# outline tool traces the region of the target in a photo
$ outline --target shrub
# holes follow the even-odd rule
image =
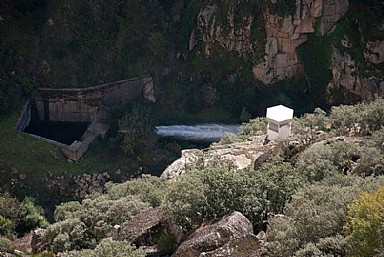
[[[93,238],[88,238],[86,231],[86,225],[79,219],[66,219],[66,220],[55,223],[48,227],[44,235],[43,241],[49,245],[50,245],[52,251],[55,253],[67,251],[84,248],[95,247],[96,245],[96,240]]]
[[[9,253],[13,253],[14,249],[11,244],[11,241],[9,239],[2,237],[0,237],[0,253],[3,252]],[[8,256],[6,255],[5,255],[3,256]]]
[[[42,208],[40,206],[36,206],[33,198],[27,197],[22,201],[20,206],[21,208],[21,217],[19,221],[18,222],[16,229],[19,233],[27,233],[34,229],[38,227],[43,228],[47,227],[48,223],[44,216],[43,217],[44,212]]]
[[[344,227],[344,230],[347,236],[347,254],[352,257],[357,256],[361,257],[376,256],[384,251],[384,187],[383,187],[373,193],[365,192],[348,206],[348,210],[347,221]]]
[[[228,132],[224,132],[222,137],[220,141],[219,140],[218,144],[222,144],[222,145],[235,143],[237,141],[237,137],[234,133]]]
[[[104,238],[108,236],[114,225],[122,223],[131,219],[134,215],[138,214],[141,210],[147,209],[150,205],[140,200],[140,197],[130,195],[114,198],[107,195],[94,194],[85,199],[81,203],[73,202],[63,203],[56,208],[54,215],[56,222],[47,228],[47,232],[44,236],[44,240],[47,244],[51,245],[52,249],[55,253],[67,251],[78,250],[86,248],[94,248]]]
[[[153,207],[158,206],[163,202],[163,200],[167,186],[166,180],[160,178],[155,176],[147,175],[143,175],[141,178],[135,179],[119,184],[115,184],[110,182],[106,184],[106,190],[110,199],[115,200],[130,195],[135,195],[139,197],[142,201],[150,203]]]
[[[304,144],[307,145],[317,141],[320,137],[316,132],[320,130],[325,130],[329,120],[324,111],[320,108],[316,108],[313,113],[306,113],[303,117],[299,118],[294,117],[292,124],[292,132],[301,137]]]
[[[91,250],[91,249],[78,250],[61,253],[57,256],[62,257],[92,257],[96,256],[105,257],[114,257],[118,256],[131,257],[145,257],[145,252],[130,245],[125,242],[115,241],[108,239],[104,239],[97,245],[95,249]]]
[[[218,164],[193,172],[188,173],[179,180],[171,185],[168,191],[165,203],[167,209],[175,219],[187,229],[200,224],[204,221],[219,218],[234,211],[238,211],[244,214],[256,226],[260,226],[265,216],[268,212],[281,212],[286,202],[295,191],[298,185],[296,177],[292,175],[293,169],[287,164],[277,162],[263,167],[261,172],[257,172],[245,170],[235,170],[232,166]]]
[[[353,170],[353,174],[355,174],[363,176],[367,176],[376,175],[374,176],[383,175],[384,173],[384,159],[382,155],[381,154],[380,150],[374,147],[367,147],[367,146],[362,149],[360,158],[358,162],[358,164]]]
[[[356,151],[356,147],[354,144],[345,142],[333,142],[335,143],[324,145],[320,144],[314,145],[305,150],[299,157],[297,163],[297,168],[298,172],[302,173],[306,179],[310,182],[323,180],[325,178],[339,174],[343,174],[346,170],[350,169],[350,161],[352,157]]]
[[[253,119],[252,119],[245,123],[242,123],[240,129],[240,136],[252,136],[262,134],[266,134],[267,132],[267,122],[266,118],[259,118],[261,117]]]
[[[16,233],[21,234],[25,234],[38,227],[47,227],[48,223],[45,218],[43,209],[39,206],[35,205],[34,199],[29,197],[20,202],[18,199],[11,196],[7,193],[0,195],[0,217],[7,219],[13,224],[12,229],[14,229]]]
[[[177,240],[175,235],[171,234],[162,234],[157,240],[157,249],[164,254],[171,255],[174,251],[176,247],[177,243]]]
[[[267,254],[272,257],[285,256],[319,256],[344,256],[346,243],[343,237],[343,227],[347,219],[347,205],[353,201],[361,192],[374,190],[384,185],[384,178],[366,178],[338,176],[334,176],[324,180],[320,183],[316,183],[302,187],[297,193],[292,196],[292,200],[285,207],[285,216],[270,217],[266,235],[267,240],[264,249]]]
[[[1,215],[0,216],[0,235],[7,235],[11,234],[13,228],[13,224],[12,221],[6,218]]]

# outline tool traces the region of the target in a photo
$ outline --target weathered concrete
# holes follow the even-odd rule
[[[98,137],[104,138],[109,129],[109,126],[95,121],[90,126],[84,134],[80,141],[75,141],[69,146],[65,145],[61,148],[64,155],[68,158],[75,161],[79,160],[88,149],[88,148],[92,141],[96,139]]]
[[[111,106],[120,104],[129,99],[133,99],[137,97],[145,97],[153,101],[155,96],[148,94],[149,89],[153,87],[153,82],[151,77],[141,77],[114,82],[86,88],[68,88],[62,89],[40,88],[33,93],[32,100],[36,108],[37,113],[40,120],[58,121],[91,122],[95,120],[103,120],[106,116],[106,109]]]

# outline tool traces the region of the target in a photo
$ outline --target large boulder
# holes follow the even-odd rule
[[[129,221],[126,222],[121,225],[116,225],[112,232],[112,236],[113,240],[121,241],[125,241],[129,244],[134,244],[137,246],[152,246],[156,244],[156,240],[162,235],[174,235],[177,242],[181,242],[182,234],[181,228],[177,226],[173,220],[166,216],[160,208],[152,208],[143,211],[138,214]]]
[[[253,233],[253,228],[251,222],[239,212],[236,211],[217,222],[203,227],[192,234],[187,240],[183,242],[172,256],[173,257],[217,257],[232,256],[255,257],[260,256],[260,245],[258,240]]]
[[[188,149],[182,151],[182,156],[165,169],[161,176],[162,178],[171,179],[173,180],[188,172],[220,162],[224,162],[232,164],[236,169],[240,170],[248,168],[257,170],[266,160],[276,154],[276,142],[272,141],[267,144],[265,142],[266,135],[249,137],[248,140],[244,142],[238,142],[230,144],[214,144],[210,146],[210,148],[205,151],[197,149]]]

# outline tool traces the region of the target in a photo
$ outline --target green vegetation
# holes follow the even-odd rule
[[[16,198],[12,197],[7,193],[3,193],[5,194],[0,194],[0,236],[9,236],[13,234],[23,235],[38,227],[46,227],[48,224],[44,216],[44,213],[41,207],[35,205],[34,199],[30,198],[26,198],[20,201]]]
[[[144,251],[129,245],[124,242],[115,241],[108,239],[104,239],[98,244],[96,248],[92,250],[88,249],[82,250],[76,250],[60,254],[60,256],[65,257],[91,257],[95,256],[112,257],[120,256],[129,257],[144,257],[146,256]]]
[[[375,192],[365,192],[348,206],[348,212],[347,221],[344,227],[344,230],[347,236],[347,255],[353,257],[357,256],[362,257],[374,256],[383,253],[384,249],[383,227],[384,223],[384,186]]]
[[[121,224],[131,219],[137,214],[149,208],[159,208],[188,234],[207,222],[218,219],[234,211],[240,211],[252,222],[255,231],[266,230],[266,242],[262,250],[269,256],[347,256],[355,247],[357,238],[367,232],[353,227],[362,223],[352,223],[357,219],[364,218],[357,209],[363,206],[359,202],[360,195],[364,192],[372,192],[384,186],[384,159],[381,150],[383,140],[382,115],[384,100],[381,99],[370,103],[362,103],[351,106],[337,106],[332,108],[330,115],[319,109],[296,120],[293,125],[297,127],[297,139],[304,139],[296,149],[282,142],[275,151],[281,155],[267,161],[257,170],[235,170],[234,166],[221,160],[212,161],[208,166],[203,159],[199,160],[193,172],[188,172],[173,182],[147,175],[121,183],[108,183],[104,194],[93,194],[82,200],[63,203],[57,206],[54,215],[54,222],[47,227],[43,242],[48,245],[50,251],[66,256],[85,256],[99,253],[111,247],[116,247],[116,254],[124,249],[130,253],[139,255],[143,253],[127,245],[122,249],[120,243],[105,240],[110,234],[114,225]],[[28,198],[21,202],[14,198],[6,197],[0,217],[2,235],[8,235],[21,228],[20,233],[25,233],[30,229],[44,224],[39,211]],[[265,132],[265,119],[258,118],[243,124],[240,135],[227,135],[220,144],[242,141]],[[163,253],[172,253],[176,246],[174,234],[164,233],[154,238]],[[346,123],[345,116],[353,114],[354,129],[347,129],[352,124]],[[373,206],[382,198],[376,195],[371,197]],[[372,194],[364,194],[364,202],[370,204],[365,199]],[[20,213],[17,219],[10,215],[14,213]],[[344,135],[345,141],[335,136]],[[319,141],[327,139],[327,144]],[[353,139],[346,140],[353,135]]]
[[[266,37],[263,10],[286,17],[295,13],[295,0],[266,1],[256,0],[232,1],[181,0],[171,1],[145,1],[5,0],[0,2],[1,15],[0,56],[0,139],[0,236],[0,252],[14,252],[9,239],[24,234],[37,227],[47,227],[47,218],[52,221],[44,238],[51,251],[66,256],[144,256],[144,252],[122,243],[106,240],[114,226],[130,219],[141,211],[156,206],[175,219],[187,234],[203,224],[235,211],[241,211],[252,223],[256,232],[266,230],[266,240],[263,250],[269,256],[371,256],[382,250],[382,208],[384,164],[383,148],[384,138],[384,100],[330,108],[328,100],[350,101],[343,96],[339,98],[326,88],[331,77],[332,46],[351,55],[357,70],[351,75],[365,77],[382,75],[383,65],[368,63],[364,56],[368,42],[383,39],[382,20],[384,9],[382,1],[350,1],[350,9],[330,34],[320,34],[320,18],[316,21],[315,30],[299,48],[300,61],[304,65],[305,77],[266,86],[253,78],[252,69],[264,56]],[[110,112],[111,136],[107,141],[96,141],[80,162],[70,163],[62,157],[57,147],[14,130],[18,114],[15,110],[28,98],[36,87],[84,87],[141,75],[150,75],[154,78],[157,103],[152,105],[132,101]],[[153,126],[158,124],[208,122],[243,122],[252,117],[265,115],[265,107],[281,104],[294,108],[296,115],[304,115],[293,122],[297,143],[280,142],[276,149],[280,156],[270,160],[257,170],[237,170],[229,164],[218,160],[208,167],[201,159],[196,169],[171,183],[154,176],[142,176],[120,184],[116,182],[144,173],[159,174],[170,161],[178,157],[182,147],[176,142],[157,141]],[[198,41],[193,50],[189,50],[190,37],[200,10],[209,4],[216,4],[215,23],[221,25],[225,37],[228,10],[234,10],[234,26],[239,29],[252,14],[251,33],[252,53],[239,53],[214,42],[209,56],[205,55],[205,43]],[[107,183],[105,194],[95,194],[80,200],[57,187],[61,182],[72,184],[77,174],[110,172],[115,183]],[[220,145],[246,141],[250,137],[265,134],[266,121],[261,117],[242,124],[240,135],[225,134]],[[166,233],[156,239],[159,249],[166,254],[171,254],[175,247],[175,236]],[[46,218],[39,204],[47,209]],[[56,206],[54,216],[48,211]]]

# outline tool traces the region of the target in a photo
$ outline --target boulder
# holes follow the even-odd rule
[[[270,142],[264,146],[265,135],[250,137],[248,141],[229,144],[214,144],[210,146],[210,148],[205,151],[194,149],[183,150],[181,158],[174,161],[169,167],[165,169],[161,176],[162,178],[169,179],[176,179],[180,176],[188,172],[217,163],[219,161],[228,163],[234,166],[238,171],[246,168],[257,169],[270,157],[276,154],[275,148],[276,144],[275,142]]]
[[[131,219],[131,220],[119,225],[114,226],[114,230],[112,232],[112,236],[113,240],[124,241],[130,244],[134,244],[137,246],[151,246],[156,244],[156,240],[160,236],[165,234],[174,235],[177,242],[181,242],[182,234],[181,228],[177,226],[173,220],[168,217],[164,215],[163,211],[159,208],[151,208],[141,212]]]
[[[251,222],[239,212],[233,212],[233,213],[225,217],[221,220],[213,224],[202,227],[192,234],[186,241],[181,244],[172,257],[197,257],[242,256],[256,257],[260,255],[260,245],[257,238],[253,233],[253,228]]]
[[[182,175],[187,171],[193,170],[197,165],[198,160],[202,158],[203,157],[203,153],[201,150],[197,149],[185,149],[187,150],[182,150],[182,156],[171,164],[171,165],[167,167],[161,175],[161,178],[172,179]]]

